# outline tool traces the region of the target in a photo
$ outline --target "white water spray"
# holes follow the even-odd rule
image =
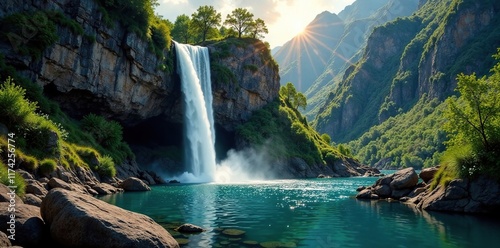
[[[178,66],[178,71],[180,71],[181,82],[185,105],[185,130],[187,138],[186,152],[189,171],[182,176],[182,181],[197,182],[209,182],[214,181],[216,172],[215,139],[214,125],[212,103],[212,95],[209,58],[208,48],[175,43]]]

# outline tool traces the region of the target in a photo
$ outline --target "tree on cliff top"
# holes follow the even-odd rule
[[[192,18],[191,20],[193,29],[197,31],[202,34],[202,42],[206,42],[207,35],[211,29],[218,28],[221,22],[221,14],[216,11],[213,6],[200,6],[195,13],[192,14]]]
[[[268,34],[268,29],[263,19],[258,18],[253,22],[249,29],[251,37],[254,38],[262,38],[265,36],[262,34]]]
[[[238,38],[241,38],[243,34],[244,34],[249,30],[253,23],[253,16],[255,16],[251,13],[247,11],[249,10],[242,8],[236,8],[236,9],[232,11],[232,13],[227,15],[226,19],[224,22],[225,25],[227,25],[238,33]]]
[[[179,16],[178,16],[175,21],[174,26],[171,33],[174,40],[187,44],[188,43],[192,40],[192,34],[190,26],[191,21],[190,17],[184,14]]]

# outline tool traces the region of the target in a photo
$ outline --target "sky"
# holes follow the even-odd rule
[[[352,4],[355,0],[188,0],[159,0],[160,6],[156,7],[156,12],[173,23],[178,15],[185,14],[189,16],[196,11],[198,7],[205,5],[213,6],[222,15],[222,21],[224,21],[227,15],[236,8],[245,8],[254,14],[254,19],[259,18],[263,19],[268,27],[269,33],[265,35],[264,40],[270,43],[271,48],[282,45],[301,32],[316,16],[325,10],[337,14],[344,9],[345,6]]]

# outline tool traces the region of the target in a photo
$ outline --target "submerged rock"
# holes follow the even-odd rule
[[[186,223],[188,224],[184,224],[176,228],[175,227],[175,231],[189,233],[197,233],[205,231],[206,230],[198,226],[192,224]]]
[[[163,227],[156,223],[150,218],[144,215],[122,209],[95,198],[89,195],[85,195],[74,192],[56,188],[51,190],[43,200],[40,211],[43,219],[50,228],[50,234],[54,241],[63,246],[72,247],[179,247],[179,245],[170,234]]]
[[[221,232],[224,234],[230,236],[241,236],[245,234],[246,232],[242,230],[236,229],[226,229]]]

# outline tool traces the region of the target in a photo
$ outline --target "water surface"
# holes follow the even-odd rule
[[[353,197],[356,193],[355,189],[361,185],[371,185],[377,178],[354,177],[350,178],[317,179],[299,180],[279,180],[239,184],[173,184],[153,187],[151,192],[129,192],[102,197],[103,200],[126,209],[148,215],[167,229],[178,241],[189,242],[184,247],[261,247],[260,244],[272,247],[320,247],[496,247],[500,242],[500,220],[474,216],[418,211],[404,204],[396,202],[358,200]],[[185,235],[175,232],[174,228],[183,223],[192,223],[208,230],[197,235]],[[236,229],[246,231],[242,236],[232,237],[221,233],[227,229]],[[247,243],[259,243],[253,246]]]

